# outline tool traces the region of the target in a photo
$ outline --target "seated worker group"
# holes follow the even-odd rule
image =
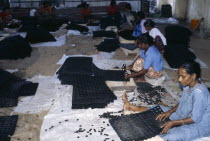
[[[134,78],[137,82],[140,81],[140,82],[145,81],[145,76],[152,79],[156,79],[162,76],[163,64],[162,57],[160,53],[156,47],[154,46],[154,42],[152,37],[147,33],[144,33],[137,38],[136,43],[137,45],[140,49],[140,54],[136,56],[135,61],[125,69],[129,69],[133,73],[125,75],[125,78]]]
[[[181,98],[179,102],[175,107],[171,108],[160,105],[160,106],[164,113],[160,114],[156,117],[156,121],[157,120],[163,121],[168,118],[171,120],[162,125],[163,129],[159,136],[165,141],[191,141],[202,137],[209,136],[210,134],[210,94],[206,86],[202,83],[200,79],[201,71],[200,66],[197,62],[193,61],[186,61],[178,70],[178,79],[182,86],[183,86],[183,90]],[[123,96],[124,106],[124,110],[141,111],[145,111],[151,108],[140,106],[140,107],[130,104],[127,98],[126,92]]]

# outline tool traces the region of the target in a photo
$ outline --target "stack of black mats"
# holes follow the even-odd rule
[[[164,121],[159,121],[155,120],[158,114],[163,113],[162,109],[158,106],[155,107],[142,113],[128,115],[119,117],[116,117],[109,120],[110,123],[122,141],[141,141],[155,136],[159,134],[162,130],[162,128],[159,128],[167,121],[169,121],[169,119],[168,119]]]
[[[29,16],[25,16],[23,17],[22,17],[18,20],[20,20],[22,25],[20,29],[19,28],[18,32],[26,32],[34,28],[36,28],[37,24],[37,19],[38,18]]]
[[[196,56],[188,49],[190,41],[191,31],[188,29],[187,28],[175,25],[171,26],[167,26],[165,29],[165,34],[167,42],[167,46],[165,48],[164,55],[163,55],[166,60],[171,68],[178,68],[187,60],[195,60],[196,58]]]
[[[116,97],[106,84],[105,82],[106,80],[119,81],[126,81],[124,77],[124,71],[112,71],[114,70],[109,71],[101,70],[94,65],[91,57],[69,57],[64,63],[57,73],[58,75],[59,73],[58,77],[61,81],[61,84],[66,84],[73,85],[73,86],[72,109],[95,108],[104,108],[108,103],[113,102],[116,98]]]
[[[38,83],[33,83],[20,78],[16,77],[10,73],[1,69],[0,70],[0,108],[5,107],[12,107],[17,106],[18,98],[20,96],[28,96],[35,95],[38,85]]]
[[[114,51],[119,48],[119,40],[117,39],[103,39],[105,40],[98,45],[95,45],[95,47],[96,47],[98,51],[109,52],[109,53]]]
[[[191,34],[192,36],[192,32],[187,28],[182,26],[176,25],[169,25],[171,26],[167,26],[165,29],[165,36],[167,41],[167,45],[172,45],[179,44],[186,45],[184,46],[189,47],[190,39]]]
[[[93,31],[93,37],[103,37],[112,38],[116,38],[116,33],[112,31]]]
[[[120,21],[118,17],[112,16],[114,17],[110,16],[109,17],[105,17],[100,19],[100,28],[103,29],[107,28],[109,26],[117,26],[118,27],[120,23]]]
[[[9,37],[1,41],[0,42],[0,59],[20,59],[20,58],[22,59],[26,57],[30,57],[31,55],[32,48],[31,47],[29,43],[29,42],[19,35],[14,36],[10,37]]]
[[[53,35],[49,33],[49,31],[44,28],[40,27],[36,27],[38,28],[34,28],[28,31],[26,35],[26,38],[25,39],[27,40],[31,43],[37,43],[46,42],[53,41],[55,42],[56,40]]]
[[[178,68],[187,60],[195,60],[196,58],[195,54],[190,51],[185,45],[181,44],[175,44],[173,45],[167,45],[164,52],[164,55],[163,55],[166,60],[171,68]]]
[[[47,30],[48,31],[54,32],[58,30],[59,30],[59,29],[62,25],[63,24],[68,23],[68,19],[63,17],[62,18],[56,17],[39,17],[37,20],[37,25],[38,25],[43,28]]]
[[[133,31],[131,30],[125,30],[120,32],[119,31],[118,36],[120,36],[125,39],[128,40],[136,40],[136,37],[132,36]]]
[[[77,30],[81,32],[81,33],[86,32],[88,32],[89,29],[87,27],[76,24],[72,23],[69,24],[69,25],[65,27],[67,30]]]
[[[0,141],[10,141],[10,136],[12,136],[14,134],[16,126],[18,119],[18,115],[15,115],[11,116],[1,116],[0,119],[0,128],[1,126],[0,131]]]

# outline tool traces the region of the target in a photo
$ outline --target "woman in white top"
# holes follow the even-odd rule
[[[149,35],[153,37],[155,41],[155,45],[158,49],[160,52],[164,52],[164,46],[167,45],[166,40],[166,39],[163,34],[158,30],[160,29],[155,28],[155,22],[154,22],[150,19],[149,19],[145,21],[144,25],[147,31],[149,31]]]

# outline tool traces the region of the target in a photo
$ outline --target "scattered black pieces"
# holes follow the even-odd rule
[[[139,93],[138,96],[141,101],[150,105],[159,104],[157,103],[161,102],[161,93],[167,93],[165,89],[159,86],[154,87],[150,84],[145,82],[140,82],[138,83],[137,84],[137,92]]]
[[[101,115],[99,115],[99,118],[107,118],[108,119],[120,116],[122,115],[122,111],[117,111],[119,112],[108,112],[104,113]],[[112,115],[114,114],[119,114],[117,115]]]
[[[154,119],[158,116],[157,115],[163,112],[161,108],[158,106],[155,107],[147,111],[141,113],[129,115],[118,117],[113,118],[109,120],[110,123],[122,141],[135,140],[142,140],[147,139],[159,134],[162,130],[163,129],[159,127],[162,125],[166,122],[170,120],[168,118],[165,122],[157,121]]]

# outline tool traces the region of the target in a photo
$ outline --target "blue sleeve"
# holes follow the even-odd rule
[[[144,50],[140,49],[140,53],[139,56],[144,59]]]
[[[204,96],[206,95],[202,93],[204,92],[199,89],[196,89],[195,92],[193,99],[193,105],[192,114],[192,118],[191,116],[192,120],[196,123],[199,123],[202,119],[205,112],[205,109],[206,101],[204,100],[208,99]]]
[[[144,69],[149,69],[152,65],[152,55],[151,57],[149,53],[147,53],[144,58]]]

